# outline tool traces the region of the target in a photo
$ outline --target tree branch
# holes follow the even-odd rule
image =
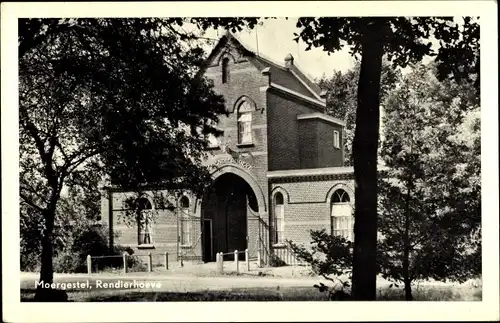
[[[41,212],[41,214],[45,214],[43,213],[47,210],[32,202],[30,198],[24,194],[20,192],[20,196],[23,200],[25,203]]]

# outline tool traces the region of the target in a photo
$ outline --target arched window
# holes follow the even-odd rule
[[[191,228],[190,209],[189,211],[190,206],[190,202],[188,196],[182,196],[179,201],[180,213],[181,211],[180,218],[180,239],[181,245],[186,246],[190,245],[190,234]]]
[[[237,112],[238,134],[238,144],[252,144],[252,107],[250,103],[244,100],[238,107]]]
[[[225,57],[222,61],[222,82],[223,84],[228,83],[229,79],[229,58]]]
[[[189,202],[189,198],[186,196],[182,196],[180,200],[180,205],[182,209],[189,209],[190,204]]]
[[[284,219],[284,198],[282,193],[279,192],[274,195],[274,229],[275,227],[274,234],[274,243],[284,243],[284,230],[285,226]]]
[[[138,213],[138,246],[145,245],[150,245],[153,243],[152,234],[152,204],[148,199],[143,197],[136,200],[136,206]]]
[[[350,202],[350,198],[347,192],[342,189],[337,189],[333,194],[331,200],[331,227],[332,235],[342,236],[348,240],[353,241],[354,218],[352,212],[352,206]]]

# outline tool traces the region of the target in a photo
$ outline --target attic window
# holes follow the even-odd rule
[[[223,84],[228,83],[229,77],[229,58],[225,57],[222,61],[222,82]]]

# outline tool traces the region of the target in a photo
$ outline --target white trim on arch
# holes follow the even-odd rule
[[[350,204],[354,207],[354,203],[355,199],[354,190],[352,187],[345,183],[338,183],[334,185],[327,191],[326,197],[326,201],[329,205],[331,204],[331,200],[334,192],[339,189],[343,189],[349,196],[350,200]]]

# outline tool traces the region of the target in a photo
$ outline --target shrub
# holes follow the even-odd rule
[[[55,250],[53,262],[55,272],[64,272],[69,273],[76,272],[78,273],[87,271],[87,266],[86,261],[87,255],[96,256],[101,256],[110,254],[109,253],[107,228],[101,225],[97,225],[89,221],[82,221],[76,225],[66,228],[68,236],[64,240],[62,249],[58,250]]]
[[[322,276],[334,284],[333,286],[327,286],[322,283],[313,286],[321,292],[326,292],[331,300],[347,300],[351,296],[346,292],[350,287],[350,283],[352,271],[353,249],[353,243],[340,236],[336,236],[329,234],[328,234],[325,229],[317,231],[310,230],[310,234],[312,239],[310,250],[304,246],[295,245],[291,240],[287,242],[299,261],[301,260],[311,265],[313,271],[318,275]]]
[[[273,267],[279,267],[286,266],[286,262],[284,261],[276,255],[274,254],[273,253],[270,257],[270,266]]]

